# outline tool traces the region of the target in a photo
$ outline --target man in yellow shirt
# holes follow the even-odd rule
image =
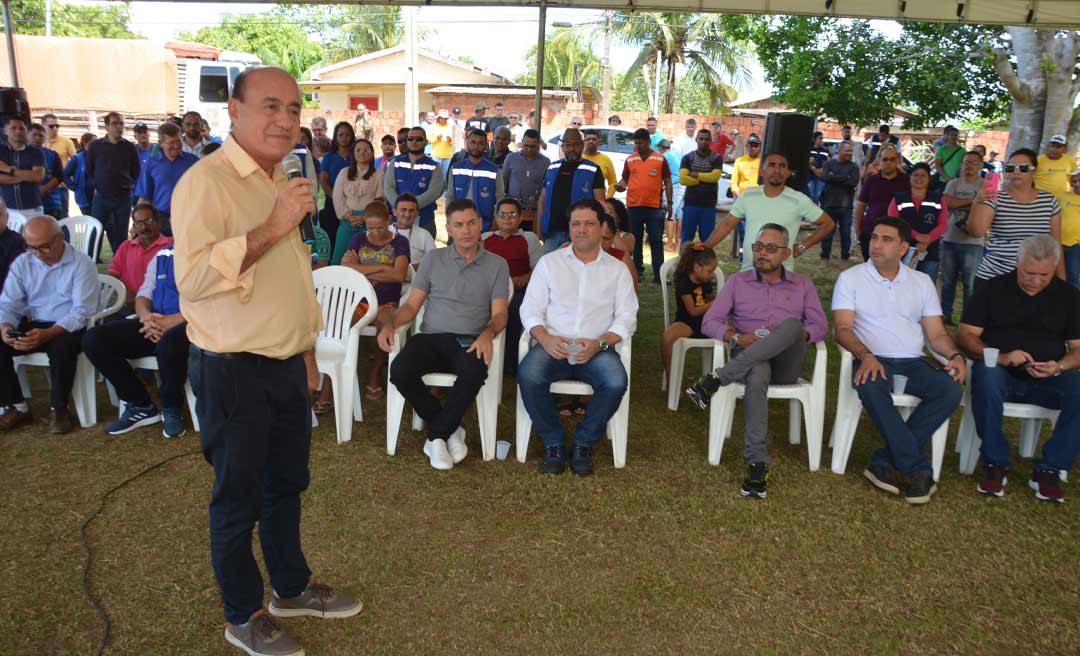
[[[586,130],[584,133],[584,147],[582,158],[590,161],[596,164],[602,171],[606,184],[606,198],[612,198],[616,192],[615,186],[617,182],[617,177],[613,163],[608,156],[598,151],[598,147],[600,142],[600,137],[598,132],[594,130]]]
[[[1046,149],[1046,153],[1038,157],[1037,166],[1034,182],[1036,188],[1056,194],[1069,192],[1069,173],[1076,165],[1072,157],[1066,156],[1067,144],[1066,135],[1058,134],[1051,137]]]
[[[1068,173],[1070,191],[1056,194],[1061,208],[1061,242],[1065,256],[1065,262],[1068,282],[1074,286],[1080,288],[1080,167]]]
[[[440,109],[428,136],[432,146],[431,156],[442,168],[445,177],[449,168],[450,161],[453,155],[453,133],[454,127],[449,121],[449,112],[445,109]]]
[[[731,189],[734,197],[738,197],[746,189],[759,185],[758,178],[759,174],[761,142],[759,137],[755,134],[751,134],[747,140],[747,154],[736,159],[733,165],[733,171],[731,179]]]

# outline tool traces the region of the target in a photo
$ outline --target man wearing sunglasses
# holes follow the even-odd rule
[[[419,208],[419,227],[423,228],[436,238],[435,216],[436,202],[445,189],[445,179],[441,165],[430,157],[424,154],[427,140],[425,131],[419,126],[408,129],[406,140],[406,151],[389,162],[384,173],[384,197],[392,206],[400,194],[407,192],[416,197]]]
[[[744,455],[748,465],[748,473],[739,491],[741,496],[749,498],[765,498],[770,460],[767,447],[768,421],[767,391],[770,384],[794,384],[804,368],[808,342],[821,342],[828,334],[828,324],[817,292],[810,278],[785,269],[784,262],[791,257],[788,229],[776,223],[767,223],[755,234],[752,246],[752,269],[744,270],[730,276],[705,315],[702,324],[702,333],[731,345],[730,359],[725,366],[703,377],[686,392],[701,409],[706,409],[718,388],[734,383],[745,384],[744,407],[745,416]]]
[[[81,350],[81,340],[88,321],[97,309],[99,286],[96,270],[91,258],[66,244],[58,222],[52,217],[40,215],[31,218],[24,228],[26,252],[13,261],[0,297],[0,381],[0,432],[33,422],[32,414],[24,399],[13,362],[15,356],[44,351],[49,357],[50,400],[51,414],[48,431],[53,434],[67,433],[75,426],[68,405],[74,381],[77,358]]]

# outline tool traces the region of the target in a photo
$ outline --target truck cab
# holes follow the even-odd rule
[[[177,57],[177,81],[181,115],[189,111],[196,111],[210,123],[212,133],[216,136],[224,138],[230,127],[227,107],[236,79],[243,70],[261,63],[257,57],[243,53],[223,51],[218,60]]]

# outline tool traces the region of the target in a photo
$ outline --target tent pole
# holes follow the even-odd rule
[[[8,55],[11,72],[12,86],[19,87],[18,75],[15,52],[13,23],[10,6],[10,0],[3,0],[3,16],[7,48]]]
[[[542,96],[543,90],[546,30],[546,0],[540,0],[539,5],[539,23],[537,49],[536,76],[535,120],[534,127],[540,132],[541,126],[543,103]],[[7,0],[3,0],[6,6]]]

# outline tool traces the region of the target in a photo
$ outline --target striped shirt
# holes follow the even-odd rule
[[[987,202],[994,211],[994,217],[990,229],[986,252],[976,272],[976,277],[985,280],[1014,271],[1016,267],[1016,258],[1020,244],[1026,238],[1033,235],[1050,233],[1051,217],[1061,211],[1060,205],[1054,195],[1040,190],[1035,200],[1030,203],[1019,203],[1003,190],[998,197]]]

